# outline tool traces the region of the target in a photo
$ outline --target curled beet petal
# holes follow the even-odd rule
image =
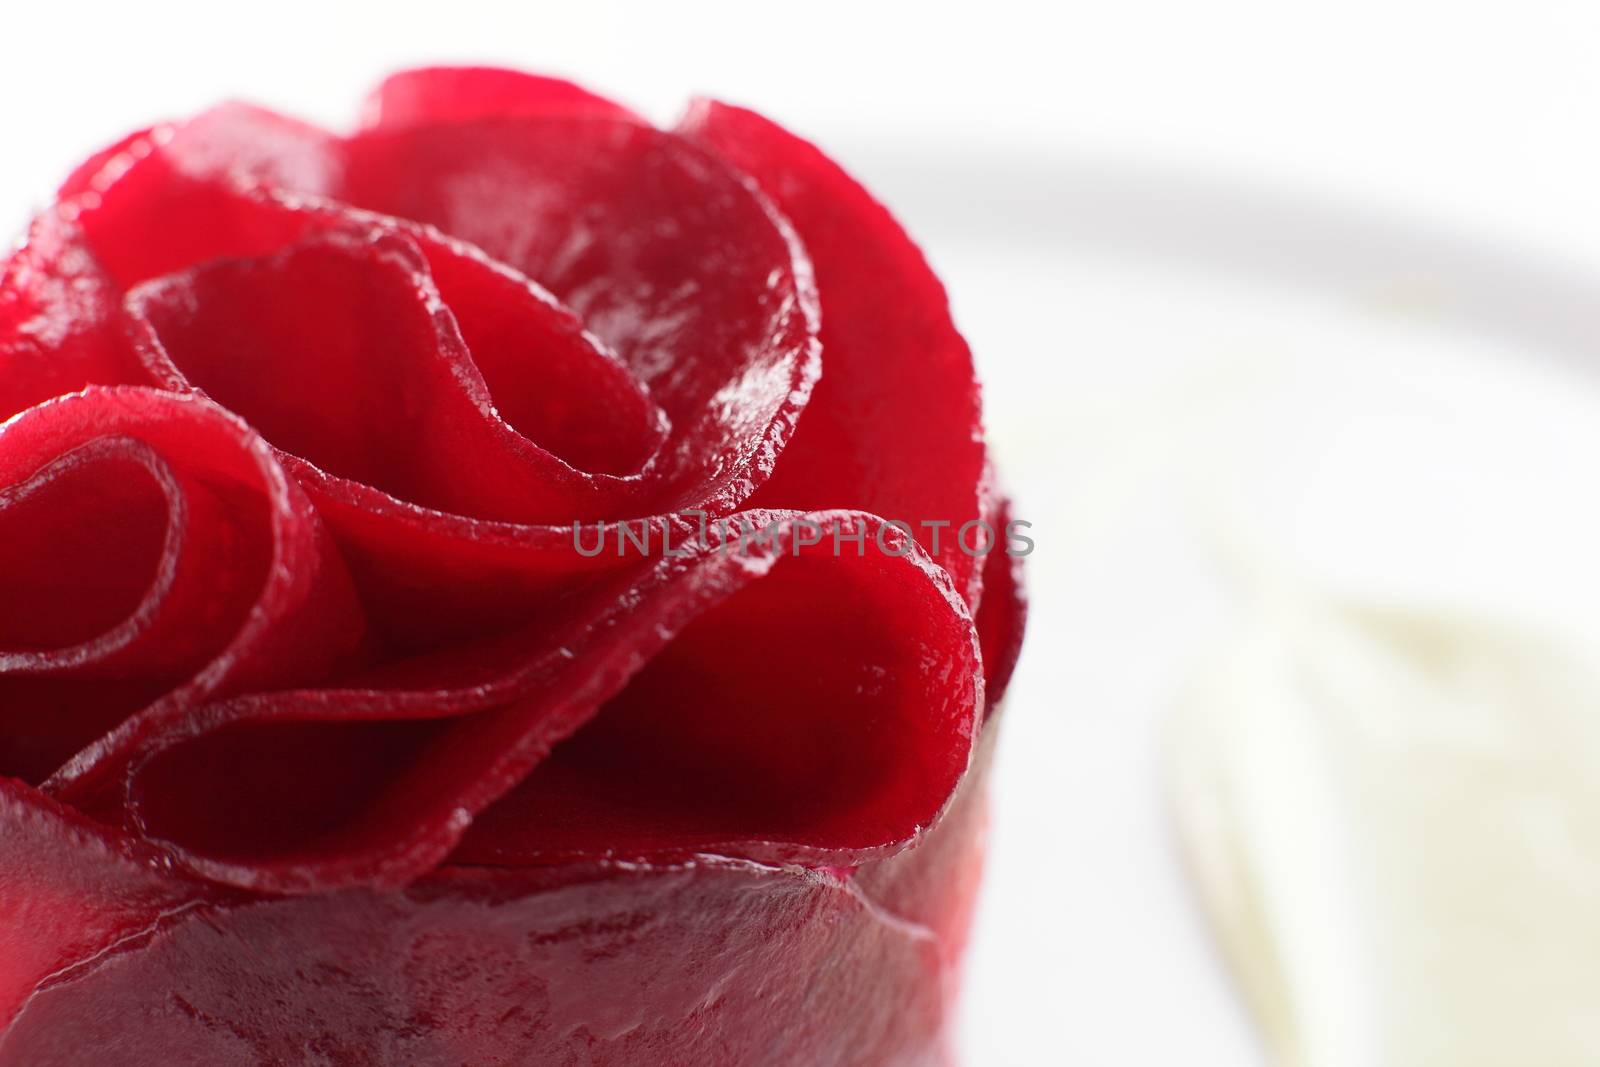
[[[197,388],[245,417],[277,446],[336,479],[370,487],[425,506],[495,519],[549,521],[590,518],[603,476],[587,476],[512,428],[501,416],[417,245],[402,233],[328,231],[264,259],[230,260],[145,283],[129,294],[129,306],[147,330],[148,359],[180,388]],[[648,456],[658,425],[648,402],[613,362],[595,355],[576,373],[609,377],[609,396],[588,405],[581,391],[568,396],[572,413],[535,400],[517,401],[531,423],[546,423],[564,444],[568,422],[584,423],[591,410],[605,409],[593,422],[613,433],[616,447],[607,459]],[[516,371],[518,385],[549,395],[538,371],[542,352],[530,348]],[[487,350],[505,360],[490,312],[485,310],[471,321],[488,337]],[[530,318],[560,314],[524,291],[520,309]],[[555,376],[573,376],[570,350],[580,339],[569,337]],[[305,402],[310,382],[321,394],[313,406]]]
[[[629,366],[671,423],[655,486],[632,515],[697,507],[726,512],[746,498],[770,473],[819,374],[814,298],[806,255],[769,203],[719,160],[674,135],[630,122],[598,119],[513,117],[363,134],[346,142],[342,199],[354,205],[432,225],[525,273],[554,294]]]
[[[963,551],[958,541],[962,525],[981,518],[985,464],[980,398],[969,348],[952,323],[945,291],[919,250],[885,208],[818,149],[753,112],[713,102],[701,102],[680,123],[679,133],[715,151],[753,179],[792,223],[814,267],[822,317],[823,375],[777,470],[749,506],[793,508],[850,507],[906,522],[975,606],[981,574],[976,554]]]
[[[138,154],[148,150],[156,128],[149,127],[131,133],[90,156],[76,167],[57,189],[57,200],[69,203],[81,203],[86,193],[96,193],[129,163]]]
[[[196,149],[194,130],[225,130],[230,116],[238,117],[251,128],[259,124],[264,114],[253,109],[227,108],[214,118],[209,113],[180,128],[158,127],[114,155],[91,180],[91,189],[61,203],[78,223],[93,254],[120,290],[221,257],[267,255],[301,238],[318,220],[308,213],[263,210],[261,197],[248,195],[258,185],[251,176],[275,173],[270,161],[255,159],[216,169],[228,159],[225,151],[208,149],[203,140]],[[318,168],[285,166],[278,173],[308,175]]]
[[[905,556],[833,553],[833,532],[853,528],[873,540],[883,528],[876,519],[847,512],[794,517],[817,528],[820,544],[788,556],[796,527],[786,523],[778,536],[791,541],[762,576],[693,616],[582,729],[552,751],[519,786],[478,818],[456,855],[458,861],[519,865],[598,855],[653,857],[712,852],[770,862],[847,866],[897,851],[934,822],[967,766],[982,707],[973,631],[947,577],[889,527],[885,543]]]
[[[945,966],[943,994],[952,1000],[959,991],[960,966],[966,949],[983,874],[991,810],[988,783],[995,756],[1000,724],[991,720],[982,731],[967,775],[962,779],[939,825],[913,847],[853,871],[852,884],[881,911],[928,931]]]
[[[508,477],[528,462],[480,472],[456,467],[457,498],[441,492],[403,502],[476,519],[555,523],[590,517],[634,517],[690,508],[726,514],[770,474],[819,375],[816,310],[809,263],[781,216],[734,171],[681,138],[640,125],[596,118],[517,118],[377,131],[343,141],[334,202],[320,178],[305,187],[252,184],[263,165],[224,167],[209,144],[232,112],[217,112],[199,134],[185,126],[137,158],[80,215],[91,246],[123,287],[147,282],[181,299],[202,274],[225,276],[246,269],[234,264],[194,268],[213,260],[269,257],[329,230],[361,231],[413,241],[424,251],[439,301],[454,316],[475,370],[502,399],[503,417],[581,471],[549,470],[543,480],[566,481],[560,492],[539,492]],[[467,495],[474,477],[505,482],[489,508]],[[359,477],[333,493],[361,498]],[[558,391],[582,378],[588,386],[562,400]],[[296,450],[265,427],[267,438],[291,454]],[[471,207],[457,194],[463,183],[474,190]],[[307,313],[300,328],[327,326]],[[359,506],[389,512],[368,495]],[[533,367],[548,371],[532,390]],[[476,189],[491,177],[505,188]]]
[[[991,492],[985,510],[987,520],[995,531],[997,540],[982,564],[980,604],[974,616],[982,652],[988,711],[992,712],[1003,699],[1021,651],[1027,616],[1028,605],[1022,582],[1023,559],[1021,542],[1011,544],[1007,534],[1015,515],[1010,500]]]
[[[977,644],[970,619],[943,572],[890,529],[886,543],[904,555],[832,555],[826,537],[847,522],[876,537],[870,517],[839,513],[805,517],[825,539],[795,556],[770,543],[643,564],[551,603],[531,627],[381,669],[352,686],[246,697],[211,705],[147,741],[131,779],[130,808],[146,836],[163,841],[186,866],[213,880],[277,892],[303,892],[355,884],[402,885],[459,848],[457,862],[528,866],[599,855],[656,859],[710,852],[768,862],[848,865],[901,848],[935,822],[967,764],[982,707]],[[801,517],[751,515],[750,524],[788,540]]]
[[[163,130],[159,138],[162,154],[184,174],[192,176],[223,175],[243,184],[290,188],[313,194],[327,194],[341,181],[338,137],[311,125],[249,104],[231,103],[215,107],[180,125]]]
[[[508,70],[482,67],[434,67],[406,71],[390,76],[369,96],[362,110],[361,125],[362,130],[396,129],[498,117],[586,116],[644,122],[627,108],[596,95],[568,81]]]
[[[354,593],[330,539],[304,496],[247,426],[210,403],[143,388],[95,388],[32,408],[0,429],[0,515],[0,555],[19,578],[0,583],[0,771],[36,783],[54,774],[86,783],[109,775],[117,753],[125,755],[149,722],[181,716],[206,699],[292,678],[308,681],[320,676],[360,637],[361,623]]]
[[[646,471],[660,451],[668,428],[666,417],[618,357],[588,332],[580,318],[527,277],[489,258],[475,247],[422,229],[410,233],[427,259],[432,280],[461,333],[462,339],[499,415],[522,434],[579,471],[597,475],[630,476]],[[560,519],[574,520],[584,508],[580,505]]]
[[[0,268],[0,422],[30,406],[91,384],[139,384],[148,382],[124,335],[120,305],[121,293],[83,239],[80,228],[55,209],[39,217],[31,226],[26,243]]]

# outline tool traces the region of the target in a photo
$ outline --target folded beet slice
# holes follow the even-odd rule
[[[191,125],[158,127],[113,156],[90,181],[91,192],[63,202],[79,223],[93,252],[112,280],[122,289],[223,256],[260,256],[275,252],[299,239],[317,220],[310,214],[262,210],[259,198],[248,194],[262,176],[300,176],[316,190],[323,186],[322,169],[310,164],[277,166],[257,148],[234,165],[224,147],[249,142],[249,131],[260,125],[268,114],[251,109],[228,108],[199,116]],[[220,137],[236,117],[246,129],[214,146],[198,134]],[[283,118],[284,131],[304,131],[320,145],[320,135]]]
[[[339,138],[312,125],[268,110],[243,103],[226,103],[164,131],[159,139],[163,154],[188,176],[225,175],[240,183],[295,189],[309,194],[326,193],[336,188],[340,180]]]
[[[1008,537],[1015,512],[1010,500],[991,492],[986,510],[987,520],[998,537],[993,549],[982,561],[981,601],[974,617],[982,650],[987,704],[990,712],[1002,701],[1021,651],[1027,618],[1028,604],[1022,581],[1023,562],[1028,543]],[[1025,537],[1027,527],[1022,525],[1015,532]]]
[[[455,322],[501,418],[528,438],[578,471],[643,481],[642,473],[652,466],[669,429],[665,416],[619,358],[587,331],[581,319],[526,276],[489,258],[475,247],[426,230],[401,227],[426,256],[432,280]],[[589,478],[589,494],[611,496],[625,509],[625,501],[600,479]],[[574,521],[587,507],[580,505],[561,519]]]
[[[966,951],[985,868],[991,816],[990,781],[1001,724],[992,719],[984,726],[973,755],[973,760],[938,825],[911,848],[853,870],[849,879],[853,889],[882,913],[927,932],[942,962],[943,994],[952,1003],[960,991],[960,967]]]
[[[706,858],[675,864],[592,862],[517,871],[447,866],[404,889],[276,898],[234,894],[179,875],[148,845],[85,820],[26,787],[0,781],[0,842],[10,862],[0,872],[0,913],[24,920],[0,926],[0,1066],[67,1067],[88,1058],[128,1065],[296,1063],[308,1047],[336,1061],[366,1062],[376,1056],[421,1067],[534,1060],[644,1067],[680,1062],[758,1062],[773,1055],[796,1067],[946,1062],[962,931],[934,924],[967,910],[982,845],[963,800],[914,850],[864,867],[854,877]],[[983,764],[975,768],[961,796],[981,796]]]
[[[320,233],[268,258],[227,260],[145,283],[128,295],[136,319],[149,325],[147,358],[178,388],[197,388],[249,419],[272,443],[328,475],[436,509],[504,520],[547,521],[579,519],[631,487],[609,476],[583,473],[513,428],[496,409],[489,389],[416,243],[397,231],[354,229]],[[659,420],[648,400],[615,361],[580,347],[581,336],[539,328],[539,319],[560,321],[562,311],[471,259],[453,260],[455,289],[473,298],[470,321],[502,383],[539,391],[534,398],[511,397],[531,433],[546,429],[567,452],[585,451],[614,466],[646,460],[659,438]],[[530,347],[514,363],[504,349],[520,340],[542,342],[553,351],[554,385],[578,375],[599,380],[593,401],[577,390],[560,406],[539,378],[545,351]],[[535,325],[507,336],[516,326],[496,316],[519,312]]]
[[[917,247],[883,206],[817,148],[753,112],[714,102],[700,102],[678,126],[684,136],[710,148],[755,180],[793,225],[814,266],[821,308],[824,374],[780,466],[751,506],[793,508],[850,507],[905,521],[975,605],[981,573],[977,557],[959,547],[961,528],[981,515],[985,463],[980,398],[970,351],[951,320],[946,293]]]
[[[780,217],[733,172],[684,141],[637,124],[595,119],[510,119],[369,133],[345,144],[338,195],[413,221],[410,225],[315,198],[327,191],[318,167],[284,165],[276,171],[252,157],[230,166],[223,131],[240,113],[219,109],[172,133],[121,169],[80,217],[93,246],[119,284],[130,286],[217,259],[267,257],[329,228],[398,231],[421,246],[470,349],[483,351],[482,375],[506,397],[504,417],[590,477],[571,480],[579,492],[559,494],[568,520],[593,515],[638,515],[690,508],[726,512],[768,474],[817,375],[816,321],[809,266]],[[452,159],[475,174],[514,170],[524,200],[507,195],[491,212],[458,217],[451,212]],[[523,506],[474,511],[464,500],[438,506],[476,518],[557,521],[555,501],[507,489]],[[305,187],[251,185],[265,172],[278,181],[301,171],[311,174]],[[585,358],[593,350],[616,353],[632,378]],[[582,379],[599,404],[556,399]],[[529,389],[530,366],[550,372],[543,389]],[[524,362],[529,345],[550,355]],[[466,243],[414,223],[431,223]],[[497,287],[517,304],[487,295]],[[526,310],[530,330],[512,319]]]
[[[0,555],[7,560],[0,591],[0,773],[38,782],[68,763],[59,775],[82,779],[135,742],[145,723],[173,718],[209,698],[288,678],[315,679],[361,639],[362,624],[351,586],[331,541],[306,500],[259,439],[234,417],[203,401],[145,389],[96,388],[31,408],[0,431]]]
[[[57,201],[66,204],[82,205],[85,193],[97,193],[142,154],[148,152],[156,132],[156,127],[148,127],[130,133],[108,146],[92,154],[75,168],[57,188]]]
[[[347,141],[340,198],[357,206],[430,224],[526,274],[561,300],[630,367],[671,422],[655,486],[631,514],[698,508],[727,512],[768,476],[809,395],[818,370],[814,300],[808,261],[782,219],[735,171],[679,137],[631,122],[603,119],[514,117],[365,133]]]
[[[636,384],[578,318],[514,269],[438,231],[292,193],[249,187],[227,173],[198,176],[192,139],[174,136],[123,171],[83,215],[85,228],[130,285],[172,265],[160,234],[148,232],[153,219],[164,219],[190,234],[182,254],[204,261],[261,259],[333,231],[377,233],[415,242],[501,418],[573,466],[591,467],[574,477],[555,467],[563,492],[545,492],[543,506],[513,465],[484,462],[465,448],[438,447],[431,500],[446,507],[428,508],[350,478],[336,478],[289,452],[282,459],[304,484],[338,537],[373,617],[397,645],[408,648],[503,628],[534,611],[550,589],[569,586],[571,576],[612,569],[606,559],[527,567],[523,530],[487,520],[509,517],[567,522],[586,516],[650,514],[671,503],[714,508],[729,479],[770,466],[788,418],[803,402],[815,361],[809,319],[801,338],[777,333],[742,353],[756,365],[722,370],[738,377],[704,398],[709,413],[670,424],[651,404],[660,397],[661,383],[642,401]],[[754,221],[782,259],[759,282],[776,285],[781,299],[770,319],[785,330],[805,317],[805,268],[759,203],[737,186],[734,220]],[[311,376],[287,375],[264,392],[223,397],[259,421],[253,405],[273,392],[302,401],[296,415],[344,433],[350,425],[319,410],[334,400]],[[248,272],[242,263],[225,263],[155,280],[149,288],[177,310],[185,306],[185,281]],[[773,395],[764,386],[775,372],[788,377],[775,421],[763,421],[761,405]],[[193,387],[168,353],[151,364],[169,388]],[[223,348],[199,331],[188,350],[213,359]],[[698,404],[680,389],[672,395],[685,413]],[[188,322],[166,322],[180,348]],[[164,329],[153,329],[146,338],[160,349]],[[467,499],[474,480],[489,491]]]
[[[778,539],[641,564],[548,611],[536,627],[381,671],[358,686],[241,698],[208,707],[147,742],[132,781],[131,808],[145,835],[166,842],[186,866],[216,881],[293,893],[350,884],[400,884],[429,869],[459,843],[473,816],[525,781],[463,846],[462,856],[478,862],[529,863],[588,855],[679,856],[708,851],[766,861],[849,864],[902,847],[935,820],[967,765],[982,701],[976,635],[949,578],[890,527],[884,537],[894,553],[831,554],[831,534],[847,526],[875,538],[876,519],[839,513],[807,518],[753,513],[748,525]],[[783,545],[803,522],[799,556]]]
[[[124,284],[153,283],[149,291],[182,305],[183,283],[197,275],[245,271],[308,241],[362,239],[392,245],[410,242],[421,249],[430,278],[411,286],[416,264],[407,260],[401,304],[423,298],[430,281],[449,312],[434,322],[446,336],[445,317],[452,318],[498,414],[518,431],[602,468],[632,466],[644,452],[659,452],[665,422],[620,363],[570,313],[526,278],[474,248],[428,228],[318,200],[241,185],[224,176],[187,176],[160,150],[140,155],[81,216],[89,241],[123,266]],[[604,573],[619,566],[615,556],[574,559],[569,548],[559,556],[542,555],[529,544],[570,544],[571,536],[552,537],[550,531],[447,514],[398,499],[371,486],[330,475],[299,456],[279,455],[313,498],[320,515],[336,534],[374,623],[397,649],[422,648],[504,630],[537,613],[545,597],[589,573]],[[195,389],[146,315],[132,316],[143,359],[139,373],[176,391]],[[188,232],[188,249],[211,267],[150,278],[163,259],[156,223],[161,219]],[[643,477],[599,474],[572,507],[578,512],[596,507],[602,480],[627,497]],[[316,381],[286,379],[271,386],[315,398],[327,393]],[[504,473],[466,456],[471,476],[491,480]],[[174,317],[171,339],[180,346],[197,321]],[[452,352],[443,353],[469,383],[477,375]],[[567,393],[557,389],[580,377],[582,389]],[[585,426],[610,435],[603,442],[586,435]],[[451,388],[479,402],[458,378]],[[318,404],[306,404],[305,415],[318,414]],[[199,352],[202,359],[227,355]]]
[[[32,405],[91,384],[142,383],[148,381],[123,335],[119,289],[85,243],[80,227],[57,209],[35,219],[26,242],[0,267],[0,421]]]
[[[204,389],[253,420],[285,451],[329,468],[300,474],[338,474],[354,437],[367,440],[366,451],[408,471],[420,465],[406,460],[443,442],[433,472],[421,471],[412,499],[464,498],[454,504],[480,516],[560,521],[635,508],[666,432],[666,419],[624,365],[545,290],[477,249],[420,225],[215,177],[180,176],[163,151],[141,158],[83,217],[93,240],[122,265],[122,281],[134,286],[135,321],[144,325],[141,375],[172,390]],[[156,263],[139,260],[148,245],[136,240],[131,257],[122,246],[148,219],[165,215],[201,230],[205,247],[189,243],[201,266],[148,278]],[[454,422],[457,429],[429,438],[410,418],[417,409]],[[409,407],[379,404],[377,398],[411,383],[424,394]],[[506,462],[459,463],[462,453],[484,445]],[[307,403],[305,385],[321,377],[328,388],[314,393],[342,411]],[[372,349],[401,342],[402,361],[371,359]],[[431,373],[443,380],[435,391],[416,379]],[[377,381],[384,389],[349,392]],[[378,447],[386,425],[391,448]],[[362,497],[357,484],[341,491]]]
[[[337,200],[429,225],[477,247],[553,293],[628,366],[663,411],[671,430],[659,465],[624,513],[637,516],[689,507],[729,511],[769,474],[818,375],[815,309],[809,263],[781,216],[742,177],[703,150],[673,135],[631,121],[586,114],[534,117],[520,107],[504,117],[372,129],[340,143],[301,124],[252,109],[232,107],[214,110],[151,139],[99,182],[104,188],[82,214],[84,228],[112,276],[125,287],[217,258],[267,255],[326,225],[334,207],[322,201],[322,211],[271,210],[259,189]]]
[[[628,109],[565,80],[490,67],[431,67],[404,71],[385,79],[364,103],[360,125],[363,130],[393,129],[498,117],[584,116],[644,122]]]
[[[219,651],[221,642],[208,626],[191,626],[184,615],[199,605],[197,593],[213,580],[228,582],[235,574],[259,586],[265,564],[248,541],[213,561],[184,556],[184,549],[227,522],[222,502],[195,484],[185,484],[148,446],[128,437],[106,437],[69,449],[21,482],[0,491],[0,552],[9,572],[0,589],[0,705],[5,711],[0,729],[0,771],[37,784],[127,715],[176,687]],[[238,589],[219,589],[224,600],[242,601]],[[238,617],[219,620],[238,626]]]
[[[763,578],[694,618],[574,737],[558,746],[517,789],[478,819],[457,854],[458,861],[518,865],[595,855],[655,856],[702,852],[747,856],[775,862],[853,863],[930,825],[966,764],[971,743],[967,707],[974,686],[961,675],[974,664],[944,577],[920,556],[901,559],[873,553],[832,557],[832,530],[854,522],[872,538],[881,526],[860,516],[827,518],[817,548],[781,561]]]

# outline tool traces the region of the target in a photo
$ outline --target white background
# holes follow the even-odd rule
[[[1030,577],[1036,613],[1006,721],[991,880],[974,957],[963,1039],[970,1067],[1064,1064],[1257,1064],[1260,1056],[1187,891],[1162,804],[1159,725],[1197,655],[1230,626],[1232,592],[1213,566],[1205,535],[1219,511],[1240,516],[1269,550],[1341,588],[1565,621],[1599,584],[1586,555],[1600,524],[1573,487],[1594,483],[1590,359],[1600,345],[1600,184],[1600,4],[1122,2],[1085,4],[472,4],[421,4],[12,5],[0,18],[0,221],[15,229],[78,158],[129,129],[236,96],[340,126],[381,73],[420,62],[487,61],[571,76],[666,121],[694,93],[746,102],[825,145],[896,209],[945,275],[985,377],[993,438],[1039,544]]]

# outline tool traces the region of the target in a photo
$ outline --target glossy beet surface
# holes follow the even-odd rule
[[[700,103],[671,131],[567,83],[498,70],[410,71],[380,86],[349,137],[236,104],[130,136],[77,169],[0,275],[0,556],[0,1064],[939,1064],[980,859],[991,712],[1015,662],[1024,616],[1015,558],[967,553],[952,532],[979,519],[1002,531],[1010,512],[992,490],[971,359],[926,262],[886,211],[819,151],[750,111]]]

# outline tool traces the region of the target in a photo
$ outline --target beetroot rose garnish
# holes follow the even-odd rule
[[[129,136],[76,169],[0,279],[0,588],[0,1064],[161,1063],[939,1063],[977,877],[993,719],[1022,638],[1022,598],[984,448],[972,363],[928,264],[885,210],[818,150],[750,112],[707,103],[670,131],[566,82],[489,69],[430,69],[395,76],[378,89],[350,137],[237,104]]]

